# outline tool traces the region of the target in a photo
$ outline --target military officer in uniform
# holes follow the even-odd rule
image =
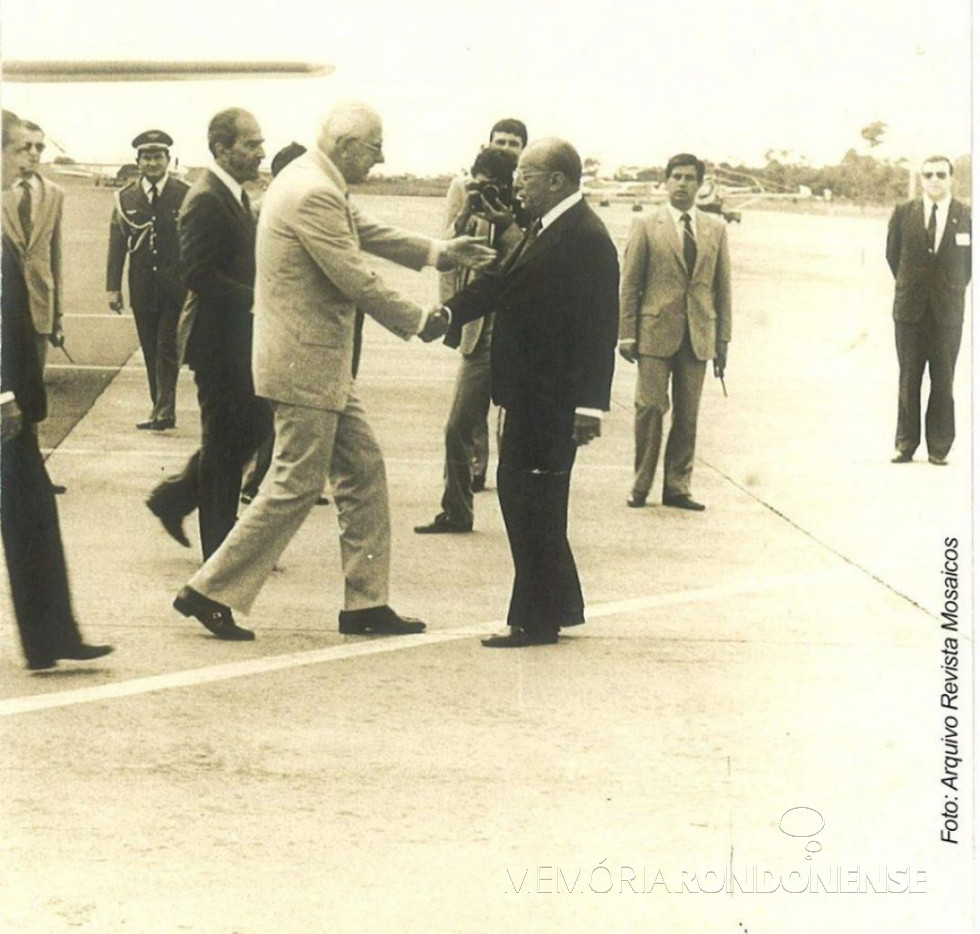
[[[177,326],[185,295],[179,272],[178,214],[190,186],[169,173],[171,136],[160,130],[147,130],[133,140],[140,177],[117,192],[110,226],[106,284],[109,308],[120,314],[124,307],[121,288],[122,273],[127,257],[129,261],[129,297],[146,366],[152,407],[149,419],[136,425],[139,429],[159,431],[175,428],[175,398],[179,364],[177,344]]]

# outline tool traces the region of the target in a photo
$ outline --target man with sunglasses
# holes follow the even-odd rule
[[[35,334],[35,343],[42,373],[46,363],[48,344],[58,347],[64,344],[62,321],[62,220],[64,194],[62,189],[42,176],[38,170],[45,143],[45,132],[35,123],[24,120],[24,158],[19,175],[4,198],[3,209],[10,242],[21,262],[28,291],[30,311]]]
[[[925,417],[925,432],[929,463],[944,466],[955,435],[953,385],[955,366],[962,335],[966,289],[971,277],[971,216],[968,207],[952,197],[953,164],[946,156],[928,156],[919,172],[923,196],[896,207],[888,226],[886,257],[896,281],[893,313],[899,370],[898,414],[893,463],[910,463],[921,439],[921,384],[926,363],[929,367],[930,391]]]

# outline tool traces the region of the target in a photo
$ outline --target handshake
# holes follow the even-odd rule
[[[429,343],[443,337],[447,333],[451,318],[449,310],[440,304],[430,310],[422,328],[418,335],[423,342]]]

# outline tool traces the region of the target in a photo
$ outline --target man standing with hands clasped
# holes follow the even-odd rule
[[[925,432],[929,463],[944,466],[955,435],[953,385],[955,366],[962,336],[966,288],[971,278],[971,216],[968,207],[952,198],[953,165],[945,156],[930,156],[919,171],[924,197],[896,206],[887,231],[886,257],[896,281],[893,313],[899,370],[898,414],[893,463],[910,463],[921,439],[921,384],[927,362],[930,376],[930,393],[925,418]]]
[[[491,390],[493,400],[505,410],[497,476],[499,500],[514,563],[514,580],[507,620],[509,631],[482,641],[489,648],[513,648],[556,643],[560,628],[584,623],[584,600],[567,533],[567,513],[571,473],[579,446],[600,435],[602,412],[608,410],[615,355],[619,271],[616,250],[602,222],[584,201],[580,189],[582,161],[570,143],[554,138],[536,141],[521,154],[513,186],[533,224],[499,268],[474,281],[446,303],[457,325],[494,313],[491,353]]]
[[[337,506],[345,593],[338,629],[345,634],[397,635],[424,631],[424,622],[399,616],[388,604],[390,557],[390,520],[384,459],[366,418],[352,371],[358,310],[406,340],[415,335],[429,342],[445,335],[449,315],[441,309],[428,311],[385,286],[367,264],[366,252],[417,270],[428,264],[444,270],[457,262],[478,267],[492,263],[497,254],[473,236],[437,241],[368,219],[349,200],[348,186],[364,180],[372,166],[384,161],[380,115],[363,103],[338,104],[323,121],[316,148],[293,161],[273,180],[265,196],[258,228],[253,369],[256,392],[272,403],[276,436],[271,475],[221,546],[177,595],[173,606],[185,616],[193,616],[220,639],[250,640],[254,633],[235,624],[232,609],[247,613],[274,565],[311,510],[329,477]]]
[[[664,173],[669,202],[633,224],[624,255],[621,300],[619,353],[638,368],[635,405],[635,475],[627,506],[644,507],[659,460],[664,417],[673,402],[673,416],[664,456],[663,506],[703,512],[705,506],[690,496],[700,400],[707,360],[713,359],[715,375],[723,377],[732,330],[730,269],[726,224],[722,218],[696,210],[695,197],[704,177],[705,164],[692,154],[683,153],[671,157]]]

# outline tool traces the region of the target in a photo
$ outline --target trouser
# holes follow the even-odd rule
[[[26,425],[16,437],[4,442],[0,461],[2,468],[0,479],[0,523],[14,609],[23,650],[29,663],[49,662],[70,652],[82,642],[72,610],[68,579],[56,503],[33,425]]]
[[[197,384],[202,427],[201,446],[191,457],[180,473],[164,481],[153,491],[152,498],[185,516],[198,507],[202,553],[205,560],[217,549],[235,523],[240,499],[243,469],[271,429],[271,412],[266,401],[255,396],[249,380],[229,378],[227,374],[198,371],[194,375]]]
[[[445,461],[444,474],[445,484],[441,507],[452,522],[468,525],[472,524],[474,515],[472,481],[474,475],[486,472],[488,453],[488,434],[487,421],[491,400],[490,341],[482,337],[472,353],[461,358],[457,373],[452,404],[445,430]]]
[[[696,359],[690,341],[689,334],[686,330],[681,346],[672,357],[639,356],[635,403],[635,452],[633,492],[646,497],[651,489],[659,457],[663,431],[663,418],[672,406],[669,394],[673,393],[673,414],[664,457],[663,497],[690,495],[695,452],[699,406],[707,362]]]
[[[953,391],[955,367],[962,336],[962,324],[949,327],[939,325],[932,313],[928,312],[917,322],[895,321],[895,337],[899,368],[898,413],[895,441],[896,450],[909,454],[914,453],[921,441],[921,386],[926,363],[929,368],[930,388],[925,418],[926,449],[932,457],[946,458],[955,436],[955,417]]]
[[[342,566],[345,582],[344,609],[355,610],[387,604],[390,567],[390,520],[385,469],[382,454],[355,391],[351,392],[343,413],[272,401],[275,423],[275,446],[270,478],[261,486],[259,493],[217,552],[206,562],[188,583],[193,589],[240,612],[248,613],[276,562],[302,524],[330,478],[338,514]]]
[[[179,362],[177,340],[177,328],[182,306],[162,303],[133,305],[133,312],[139,339],[145,363],[152,406],[151,420],[170,419],[175,418],[176,389],[179,370]]]
[[[515,575],[507,618],[508,625],[539,633],[584,622],[584,601],[574,559],[567,536],[567,519],[570,478],[577,451],[573,436],[574,411],[524,413],[509,408],[505,415],[497,477],[499,500],[511,550]]]

